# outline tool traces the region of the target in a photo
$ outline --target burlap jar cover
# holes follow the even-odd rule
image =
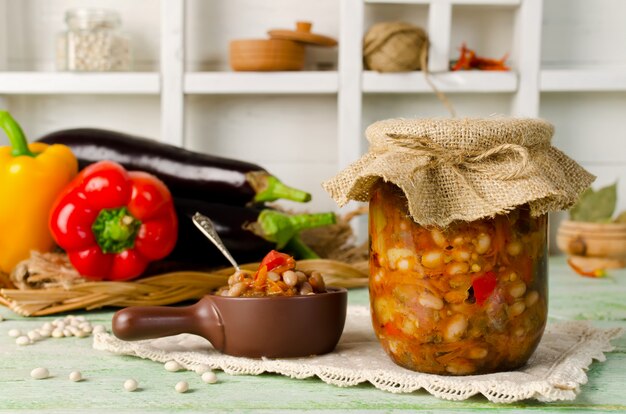
[[[567,208],[575,203],[579,195],[596,178],[550,144],[554,129],[548,122],[537,119],[489,118],[485,119],[391,119],[377,122],[367,127],[366,136],[370,143],[369,152],[322,185],[341,207],[350,200],[369,201],[371,187],[380,179],[400,187],[406,196],[410,215],[419,225],[445,227],[455,220],[472,221],[505,213],[523,204],[528,204],[533,216]]]

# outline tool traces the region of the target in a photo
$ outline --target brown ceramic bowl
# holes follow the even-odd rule
[[[304,44],[290,40],[280,39],[242,39],[230,41],[230,64],[232,69],[236,71],[288,71],[303,70],[305,59],[305,49]]]
[[[207,295],[194,305],[183,307],[167,307],[163,306],[143,307],[130,307],[116,312],[113,318],[113,333],[119,338],[125,340],[134,340],[154,338],[185,333],[200,335],[210,341],[215,349],[228,355],[255,358],[263,357],[274,358],[302,357],[327,353],[334,349],[341,336],[344,327],[347,308],[347,290],[342,288],[328,288],[328,292],[311,295],[250,298]]]

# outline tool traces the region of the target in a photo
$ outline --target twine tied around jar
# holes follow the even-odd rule
[[[446,148],[425,137],[397,134],[387,134],[386,139],[381,144],[371,143],[370,152],[387,152],[392,146],[394,151],[403,152],[420,157],[430,157],[426,165],[415,168],[434,168],[442,166],[449,167],[463,179],[465,177],[459,169],[466,169],[490,175],[493,178],[501,180],[513,180],[524,176],[528,169],[530,156],[527,148],[517,144],[506,143],[495,146],[483,151],[458,150]]]

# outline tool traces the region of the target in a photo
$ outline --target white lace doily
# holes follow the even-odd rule
[[[94,335],[94,348],[118,354],[135,356],[163,363],[172,360],[193,371],[203,364],[230,374],[241,375],[258,375],[268,371],[299,379],[317,376],[325,382],[342,387],[353,386],[366,381],[382,390],[397,393],[409,393],[422,388],[437,397],[450,400],[463,400],[480,393],[492,402],[505,403],[529,399],[542,401],[573,400],[580,391],[580,386],[587,382],[586,370],[594,359],[604,361],[604,353],[613,350],[610,340],[620,336],[623,331],[619,328],[605,330],[596,328],[583,321],[549,323],[539,346],[526,366],[516,371],[476,376],[452,377],[418,373],[399,367],[386,355],[375,336],[371,324],[369,310],[362,306],[348,308],[345,331],[335,351],[327,355],[290,359],[250,359],[223,355],[214,350],[208,341],[195,335],[185,334],[165,338],[132,342],[122,341],[107,333]]]

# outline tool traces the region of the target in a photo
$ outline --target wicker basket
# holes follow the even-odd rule
[[[125,282],[90,282],[82,278],[69,266],[64,255],[56,254],[34,254],[29,260],[16,268],[10,280],[15,287],[0,289],[0,304],[5,305],[22,316],[41,316],[77,310],[92,310],[107,306],[120,307],[140,305],[166,305],[199,298],[226,284],[229,276],[235,271],[232,267],[209,272],[183,271],[162,274]],[[326,259],[298,260],[298,268],[306,272],[317,270],[323,274],[328,285],[350,288],[367,285],[368,271],[367,262],[352,264]],[[241,266],[245,269],[252,270],[258,268],[258,262]]]

